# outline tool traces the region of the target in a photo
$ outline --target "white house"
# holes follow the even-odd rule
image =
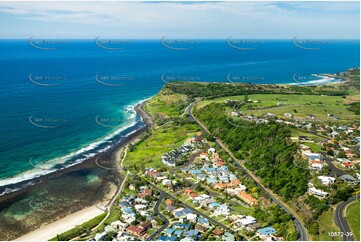
[[[335,178],[334,177],[324,176],[318,176],[319,181],[324,185],[329,185],[335,181]]]
[[[95,234],[94,239],[97,241],[102,241],[105,237],[107,234],[107,232],[103,231],[105,232]]]
[[[327,196],[329,194],[326,192],[321,191],[323,190],[316,189],[315,187],[311,187],[307,190],[312,194],[323,198]]]
[[[191,222],[195,223],[197,218],[197,215],[192,213],[188,213],[190,214],[186,214],[186,219],[190,221]]]
[[[323,168],[323,164],[316,163],[312,163],[314,164],[311,164],[311,169],[314,170],[321,170]]]
[[[291,118],[292,116],[292,114],[290,113],[284,113],[284,116],[288,118]]]
[[[216,152],[215,148],[209,148],[208,151],[208,153],[215,153]]]
[[[162,181],[163,186],[164,185],[168,185],[172,183],[170,179],[165,179],[163,180]]]
[[[339,133],[335,131],[334,130],[331,134],[332,137],[335,137],[339,135]]]
[[[230,211],[229,207],[225,204],[221,204],[214,212],[214,213],[216,216],[221,215],[229,215],[229,211]]]
[[[127,223],[122,222],[119,220],[117,220],[113,222],[110,224],[113,228],[120,230],[122,230],[126,228],[129,224]]]
[[[257,221],[254,217],[250,216],[246,216],[245,218],[239,219],[237,221],[238,224],[244,227],[248,225],[256,223]]]

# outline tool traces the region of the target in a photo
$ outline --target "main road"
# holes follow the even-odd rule
[[[308,241],[308,236],[307,231],[301,222],[301,218],[286,204],[280,199],[278,195],[274,194],[271,190],[263,186],[258,178],[251,173],[245,166],[242,161],[235,158],[233,154],[228,148],[227,146],[223,144],[221,140],[215,138],[215,143],[226,151],[235,162],[236,165],[245,172],[247,176],[254,180],[258,187],[259,187],[277,204],[284,209],[287,213],[291,215],[294,223],[298,231],[299,235],[299,240],[304,241]],[[189,119],[195,121],[200,128],[206,133],[212,136],[212,135],[208,130],[198,119],[194,117],[193,113],[193,109],[195,102],[194,102],[189,105],[188,112]]]
[[[346,217],[344,214],[346,215],[346,207],[351,203],[360,198],[360,196],[359,194],[355,196],[350,198],[346,201],[341,202],[337,207],[336,210],[334,217],[335,224],[339,227],[342,233],[342,240],[345,241],[354,241],[353,236],[349,227]]]

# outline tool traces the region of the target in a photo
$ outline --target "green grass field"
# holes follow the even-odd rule
[[[198,127],[194,124],[187,124],[180,127],[170,126],[165,125],[157,129],[152,131],[152,135],[134,147],[133,151],[127,153],[127,156],[124,161],[124,166],[138,172],[142,172],[141,168],[152,167],[158,169],[165,166],[161,161],[161,156],[166,153],[178,147],[183,144],[185,140],[195,134],[196,131],[198,131]]]
[[[316,141],[320,141],[325,139],[323,138],[313,134],[308,133],[298,129],[294,128],[290,128],[291,130],[291,136],[297,137],[300,136],[307,136],[307,137],[312,139]],[[308,146],[309,143],[306,143],[308,144],[304,144]]]
[[[358,201],[355,202],[349,205],[346,212],[347,220],[352,232],[353,232],[354,237],[355,241],[360,240],[360,202]]]
[[[301,143],[311,148],[312,151],[318,153],[316,152],[320,152],[322,147],[317,143],[313,142],[315,143],[308,142],[305,142]]]
[[[186,100],[187,96],[180,94],[172,94],[170,95],[157,95],[151,99],[146,103],[146,109],[155,119],[155,115],[157,115],[165,117],[175,118],[179,116],[181,111],[184,106],[188,106]]]
[[[307,119],[307,115],[314,114],[319,121],[333,121],[326,115],[330,113],[340,117],[339,122],[351,120],[358,120],[358,116],[348,110],[343,98],[339,96],[328,96],[306,95],[298,95],[290,94],[286,95],[274,94],[257,94],[253,95],[249,95],[249,98],[252,102],[242,106],[240,109],[244,114],[259,116],[268,113],[272,113],[279,117],[284,117],[284,113],[291,113],[296,118]],[[234,96],[232,97],[226,97],[210,100],[203,101],[198,104],[196,108],[200,108],[212,102],[219,102],[223,103],[226,99],[243,101],[245,96]],[[260,101],[257,103],[253,103],[253,101]]]
[[[145,167],[152,167],[156,169],[166,167],[161,161],[161,156],[170,151],[182,145],[186,139],[194,135],[200,129],[194,124],[187,124],[180,126],[176,126],[172,123],[168,123],[151,130],[151,136],[150,136],[135,146],[131,152],[128,152],[123,165],[136,172],[142,172]],[[177,118],[181,116],[188,104],[186,101],[187,96],[180,94],[158,94],[147,102],[145,108],[155,121],[159,118]]]
[[[230,207],[231,209],[231,213],[234,214],[250,215],[252,210],[252,208],[248,208],[244,206],[240,205],[231,205]]]
[[[319,223],[319,234],[318,238],[313,238],[314,240],[329,241],[337,241],[342,240],[342,237],[340,236],[336,237],[332,237],[327,233],[332,232],[338,232],[340,231],[338,227],[335,224],[333,219],[334,215],[332,211],[326,211],[320,216]]]

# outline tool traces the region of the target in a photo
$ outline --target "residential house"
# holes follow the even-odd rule
[[[203,233],[208,230],[207,229],[207,228],[200,224],[196,224],[195,229]]]
[[[359,181],[354,177],[348,174],[344,174],[346,175],[342,175],[340,178],[345,181],[352,185],[355,185],[359,183]]]
[[[185,224],[181,223],[176,223],[172,226],[176,229],[182,229],[188,231],[190,229],[190,225],[189,223]]]
[[[336,179],[334,177],[324,176],[318,176],[318,180],[324,185],[329,185],[335,181]]]
[[[193,238],[197,240],[199,239],[200,235],[199,231],[197,230],[191,230],[184,232],[184,235],[188,237]]]
[[[225,232],[223,236],[222,235],[222,240],[225,241],[235,241],[235,236],[232,234],[228,232]]]
[[[176,236],[172,236],[170,237],[162,235],[163,236],[161,236],[157,239],[160,241],[176,241],[177,237]]]
[[[186,214],[186,219],[190,222],[195,223],[197,219],[197,215],[192,213],[188,213],[190,214]]]
[[[253,198],[252,196],[247,193],[243,191],[241,191],[238,193],[238,197],[250,205],[254,205],[259,203],[258,202],[257,199]]]
[[[128,233],[133,235],[139,237],[143,236],[146,231],[142,228],[138,227],[134,225],[129,225],[131,226],[128,226],[126,230]]]
[[[184,232],[183,230],[175,230],[174,232],[174,236],[178,236],[176,237],[180,238]]]
[[[207,228],[210,226],[209,221],[205,218],[202,217],[198,218],[198,224],[199,224]]]
[[[308,191],[313,195],[323,198],[329,195],[327,194],[329,193],[325,192],[321,191],[323,190],[316,189],[315,187],[311,187],[307,189],[309,190]]]
[[[173,205],[173,200],[169,199],[166,199],[165,202],[166,205]]]
[[[202,152],[200,155],[200,159],[203,160],[208,161],[208,154],[206,152]]]
[[[215,215],[218,216],[222,216],[227,215],[225,216],[229,215],[229,211],[230,211],[229,207],[225,204],[220,204],[222,205],[218,206],[214,212]]]
[[[277,233],[277,231],[272,227],[264,227],[266,228],[258,229],[256,234],[262,239],[266,239],[272,235]]]
[[[105,230],[104,232],[95,234],[94,239],[96,241],[102,241],[104,239],[107,234],[107,233]]]
[[[165,230],[165,234],[169,237],[171,237],[173,233],[175,230],[176,229],[170,228],[169,228]]]
[[[164,186],[168,185],[171,185],[172,183],[173,182],[169,179],[166,179],[162,180],[162,185],[166,185]]]
[[[215,236],[220,236],[224,234],[224,231],[218,228],[215,228],[212,232],[212,234],[217,235]]]
[[[217,189],[224,190],[224,189],[232,187],[232,184],[230,183],[218,183],[214,185],[214,188]]]
[[[257,221],[254,217],[250,216],[247,216],[240,219],[238,219],[237,218],[236,223],[239,225],[243,227],[245,227],[252,224],[256,223]]]

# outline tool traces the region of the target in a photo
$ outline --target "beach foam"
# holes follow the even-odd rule
[[[137,115],[135,109],[136,106],[150,99],[151,98],[147,98],[139,101],[133,104],[124,106],[127,114],[129,115],[128,120],[132,120],[128,125],[120,127],[109,134],[98,140],[82,148],[68,154],[64,156],[49,160],[45,162],[39,167],[34,166],[34,169],[29,170],[8,178],[2,179],[0,181],[0,188],[5,186],[14,185],[46,175],[50,174],[57,171],[68,168],[77,164],[81,163],[87,159],[93,157],[99,153],[107,150],[112,147],[113,140],[111,140],[125,130],[133,128],[143,122],[142,116],[138,122],[136,119]],[[35,184],[30,182],[20,187],[12,188],[6,187],[0,195],[0,196],[23,189]],[[139,129],[134,129],[126,133],[123,137],[127,137],[136,132]],[[82,156],[83,157],[71,161],[71,159],[78,156]],[[96,149],[108,143],[110,144],[98,149]]]
[[[303,82],[297,82],[289,83],[289,85],[305,86],[309,86],[322,85],[333,83],[338,83],[342,81],[342,79],[335,78],[324,75],[314,74],[312,74],[310,75],[316,79],[312,80],[311,80]]]

